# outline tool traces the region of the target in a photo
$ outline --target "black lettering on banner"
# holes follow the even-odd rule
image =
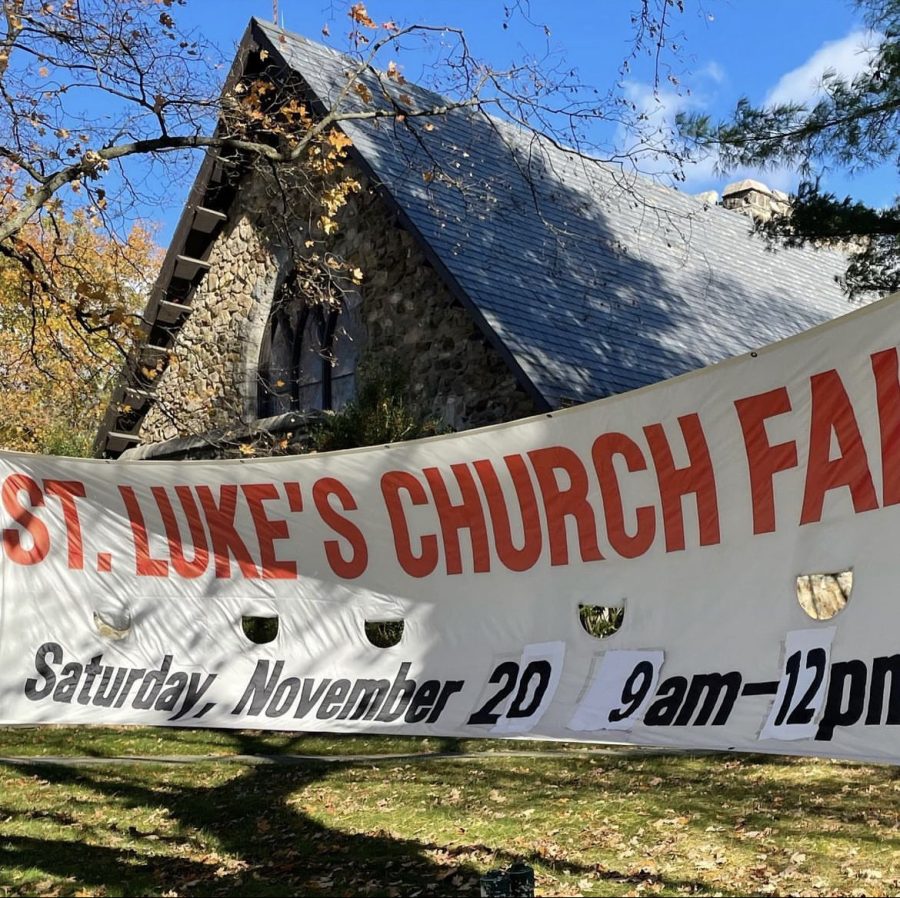
[[[423,682],[407,677],[413,662],[405,661],[400,664],[393,681],[386,679],[317,678],[292,676],[281,678],[285,663],[283,659],[275,662],[270,674],[270,660],[260,659],[248,682],[245,691],[230,713],[234,715],[280,717],[292,712],[293,718],[300,719],[314,713],[318,720],[361,720],[393,723],[401,718],[407,723],[434,723],[438,721],[452,696],[462,692],[465,680],[427,680]]]
[[[488,680],[489,684],[502,683],[500,689],[485,701],[483,705],[468,718],[467,725],[494,725],[503,717],[512,718],[527,718],[536,713],[541,706],[551,681],[552,664],[547,659],[534,659],[526,665],[520,676],[520,664],[513,661],[506,661],[498,664]],[[495,710],[516,688],[518,683],[518,689],[505,714]],[[534,690],[526,704],[532,685]]]
[[[741,674],[736,670],[724,674],[715,672],[704,674],[696,674],[692,677],[684,703],[674,721],[674,726],[685,726],[691,724],[695,726],[723,726],[728,720],[740,691],[742,680]]]
[[[621,700],[623,707],[612,709],[607,717],[610,722],[618,722],[629,718],[640,706],[646,697],[653,684],[655,671],[654,666],[649,660],[643,660],[636,665],[623,686]],[[635,685],[639,679],[639,685]]]
[[[893,725],[900,724],[900,655],[894,655],[874,658],[868,711],[865,723],[869,725],[880,725],[884,704],[886,683],[889,675],[890,679],[890,690],[888,696],[888,705],[885,723]]]
[[[813,677],[801,700],[792,709],[792,704],[797,687],[803,653],[799,650],[792,653],[786,663],[785,669],[788,680],[787,688],[773,724],[780,727],[786,720],[787,725],[808,724],[813,720],[815,709],[811,705],[822,685],[825,675],[827,663],[827,656],[824,648],[814,648],[807,651],[805,669],[813,671]]]
[[[866,696],[867,669],[865,663],[860,660],[833,663],[823,714],[815,735],[816,741],[828,741],[832,739],[835,727],[848,727],[856,723],[861,717],[865,708]]]
[[[550,682],[552,669],[549,660],[539,659],[530,662],[525,668],[520,679],[518,691],[507,712],[507,718],[523,718],[528,717],[535,713],[540,706]],[[522,704],[527,696],[530,684],[537,677],[537,682],[529,704],[523,708]]]
[[[501,715],[493,711],[513,690],[518,679],[519,667],[518,662],[508,661],[502,663],[495,668],[487,682],[494,684],[506,679],[500,690],[491,697],[481,708],[470,715],[467,723],[471,725],[496,724]]]
[[[784,663],[778,683],[775,699],[760,733],[760,739],[792,740],[813,738],[826,696],[832,642],[836,631],[834,627],[788,631],[785,636],[784,647]]]
[[[56,643],[48,642],[39,647],[35,656],[35,669],[44,682],[39,688],[37,678],[28,678],[25,683],[24,690],[26,697],[34,702],[46,697],[53,691],[56,681],[56,676],[47,661],[48,655],[52,664],[59,664],[63,656],[62,647]]]
[[[644,718],[644,723],[648,726],[671,726],[687,693],[688,685],[688,678],[681,676],[672,676],[663,681],[659,686],[653,703],[648,709]]]
[[[647,726],[725,726],[741,692],[742,678],[738,670],[725,673],[713,672],[694,675],[690,677],[672,676],[660,684],[655,700],[646,713],[644,721]]]

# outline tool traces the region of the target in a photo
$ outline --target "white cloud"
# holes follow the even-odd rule
[[[676,184],[671,177],[678,166],[665,149],[677,145],[675,119],[678,113],[707,109],[711,106],[721,84],[727,81],[725,70],[717,63],[711,60],[694,74],[691,93],[662,89],[655,91],[651,85],[640,82],[626,82],[624,88],[626,99],[634,104],[641,118],[636,127],[619,126],[616,135],[616,146],[619,152],[628,155],[635,169],[646,175],[657,176],[684,192],[695,193],[712,189],[720,192],[724,183],[749,177],[761,178],[760,172],[750,169],[731,172],[726,178],[716,171],[716,156],[711,153],[680,165],[684,180]],[[787,190],[792,186],[790,173],[780,171],[768,172],[762,179],[773,187]]]
[[[851,79],[862,71],[871,60],[879,36],[870,31],[855,30],[839,40],[824,43],[805,63],[783,75],[765,97],[764,106],[792,102],[802,104],[814,99],[821,89],[822,77],[826,71],[833,71],[842,76]]]
[[[624,84],[625,97],[636,109],[637,121],[628,126],[620,125],[615,136],[615,146],[619,152],[628,154],[637,168],[645,174],[660,174],[671,173],[675,166],[666,149],[675,145],[675,118],[679,112],[701,107],[702,103],[697,90],[692,94],[663,89],[656,90],[649,84],[631,81]],[[721,69],[713,63],[703,69],[706,77],[717,82],[721,76]],[[710,169],[714,162],[709,160]]]
[[[665,176],[673,171],[673,162],[661,149],[671,144],[675,131],[674,120],[679,112],[714,109],[722,88],[728,84],[727,73],[719,63],[711,61],[695,72],[691,93],[679,93],[672,90],[654,91],[651,85],[635,82],[625,83],[626,96],[643,116],[638,132],[620,126],[616,135],[616,145],[620,151],[630,151],[635,167],[647,174]],[[826,42],[801,65],[781,76],[764,98],[764,105],[788,102],[804,103],[814,99],[821,88],[822,78],[826,71],[833,71],[846,78],[852,78],[866,68],[881,38],[878,33],[857,29],[838,40]],[[791,169],[782,167],[763,170],[745,168],[730,171],[724,176],[717,172],[715,155],[708,155],[683,165],[684,180],[679,189],[692,194],[711,189],[721,191],[725,184],[747,178],[761,180],[772,188],[789,192],[797,187],[798,175]]]
[[[725,82],[726,78],[726,73],[722,66],[717,62],[713,60],[708,62],[697,74],[702,78],[707,79],[717,85]]]
[[[676,185],[670,178],[677,165],[664,149],[676,145],[675,117],[679,112],[707,109],[719,83],[725,82],[725,73],[717,63],[710,63],[701,70],[705,80],[695,82],[695,90],[690,94],[666,90],[654,91],[651,85],[632,81],[624,85],[626,98],[635,105],[642,119],[638,130],[619,127],[616,137],[616,145],[620,152],[627,152],[635,168],[643,174],[660,177],[684,192],[694,194],[709,190],[720,192],[726,184],[749,178],[761,181],[771,188],[789,192],[797,186],[798,176],[793,170],[782,167],[762,171],[754,168],[741,168],[729,171],[725,176],[716,169],[717,157],[712,152],[681,165],[684,180]]]

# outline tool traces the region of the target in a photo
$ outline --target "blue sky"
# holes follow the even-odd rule
[[[844,0],[686,0],[686,12],[675,19],[679,56],[673,71],[681,84],[678,93],[668,84],[654,97],[650,60],[637,60],[623,87],[630,98],[650,113],[653,127],[664,127],[678,110],[698,110],[725,117],[742,94],[755,101],[811,98],[816,80],[826,67],[850,73],[863,64],[866,35],[853,5]],[[639,0],[603,0],[590,4],[562,0],[521,2],[485,0],[414,2],[407,0],[371,1],[366,6],[376,21],[393,20],[400,25],[417,22],[463,27],[475,55],[499,67],[528,53],[577,70],[581,81],[605,90],[614,83],[633,34],[629,16]],[[184,8],[174,7],[181,25],[196,28],[221,48],[229,58],[251,15],[272,21],[273,0],[190,0]],[[327,42],[344,49],[349,24],[344,6],[321,0],[278,0],[279,16],[286,28],[323,41],[323,25],[331,31]],[[715,173],[711,160],[687,169],[688,181],[680,188],[692,192],[718,188],[741,177],[755,176],[774,187],[790,191],[797,179],[790,171]],[[888,168],[849,179],[835,172],[827,186],[875,204],[889,203],[897,191],[896,172]],[[160,239],[166,243],[190,185],[186,182],[172,191],[170,209],[147,209],[147,218],[161,221]],[[598,141],[633,145],[636,138],[611,127],[597,133]],[[421,75],[421,60],[410,54],[400,60],[410,81]],[[666,165],[648,156],[640,160],[640,167],[666,180]],[[510,17],[504,14],[504,7],[517,7]]]

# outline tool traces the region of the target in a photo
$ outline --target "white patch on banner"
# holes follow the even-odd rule
[[[591,683],[566,728],[576,732],[590,732],[603,730],[618,731],[628,731],[641,720],[654,697],[664,657],[663,651],[639,651],[618,650],[607,652],[602,658]]]
[[[829,676],[831,647],[836,631],[835,627],[798,630],[787,632],[785,640],[785,663],[771,711],[760,735],[760,739],[794,740],[814,738],[825,699]]]

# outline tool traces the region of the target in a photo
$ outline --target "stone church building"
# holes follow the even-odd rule
[[[209,154],[201,167],[145,313],[146,339],[128,362],[98,437],[96,454],[106,457],[196,457],[225,437],[233,441],[255,432],[295,432],[308,411],[339,408],[354,396],[360,376],[386,366],[400,367],[421,405],[456,430],[490,424],[639,388],[792,335],[851,310],[836,280],[846,264],[841,255],[824,249],[769,248],[740,211],[762,214],[785,199],[752,181],[740,182],[722,198],[693,197],[574,153],[474,109],[457,109],[435,118],[344,122],[353,175],[359,186],[342,210],[331,249],[362,273],[333,305],[310,304],[281,234],[272,224],[289,206],[260,175]],[[275,66],[320,111],[327,110],[346,81],[347,59],[327,48],[253,19],[238,53],[237,72]],[[425,110],[441,98],[405,83],[403,100]],[[384,84],[372,71],[362,77],[376,97]],[[289,209],[297,228],[303,229],[304,208]]]

